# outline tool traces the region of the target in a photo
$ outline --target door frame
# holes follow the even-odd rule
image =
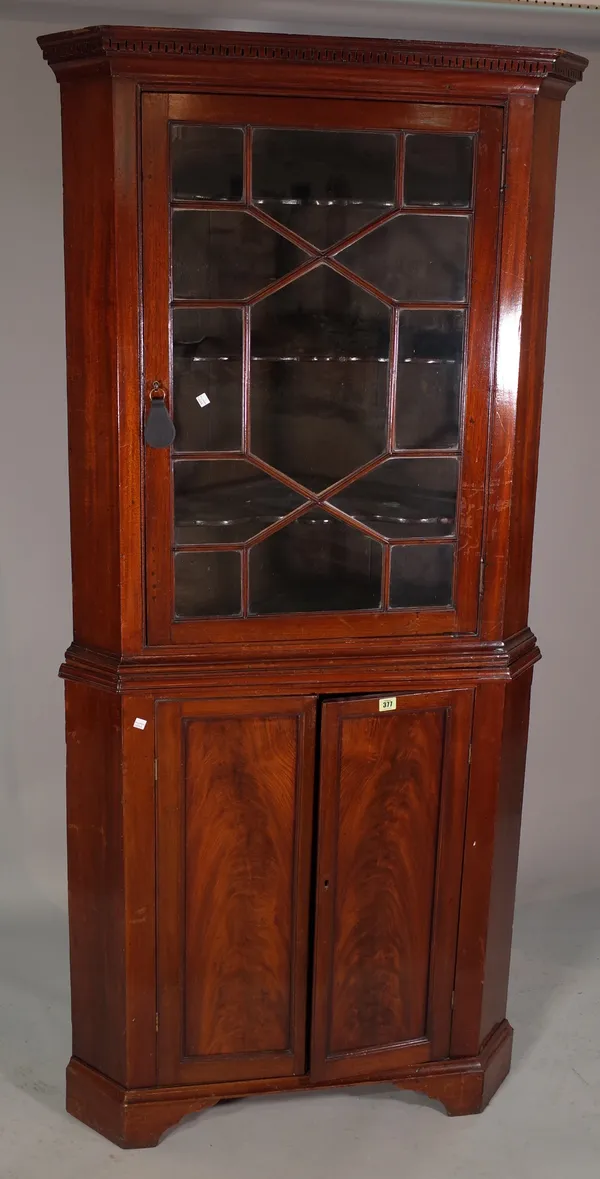
[[[477,136],[466,354],[465,359],[466,380],[462,432],[460,492],[457,510],[456,566],[453,607],[285,615],[221,619],[175,620],[173,497],[170,450],[144,448],[146,557],[146,637],[150,645],[211,644],[251,641],[257,644],[278,640],[473,634],[477,631],[489,423],[489,395],[494,354],[494,312],[496,297],[496,249],[501,201],[500,176],[504,113],[501,106],[460,105],[460,101],[428,103],[286,96],[273,103],[272,98],[226,94],[149,92],[142,93],[142,281],[144,308],[144,413],[149,408],[154,381],[164,389],[167,407],[172,408],[171,337],[170,327],[169,122],[236,123],[331,129],[467,132]]]

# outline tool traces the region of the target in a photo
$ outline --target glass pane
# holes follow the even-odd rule
[[[392,134],[357,132],[258,129],[253,134],[253,200],[274,218],[321,249],[355,232],[395,205],[396,139]]]
[[[408,205],[459,207],[467,207],[471,202],[473,165],[473,139],[469,136],[461,136],[426,134],[409,134],[406,138],[404,188],[404,203]]]
[[[250,549],[249,560],[250,611],[255,614],[319,611],[342,611],[379,608],[381,600],[381,574],[382,560],[381,545],[351,527],[317,509],[312,510]]]
[[[175,554],[175,613],[177,617],[222,616],[240,615],[241,611],[241,560],[239,552],[196,552]]]
[[[409,546],[397,545],[392,547],[391,557],[390,607],[443,607],[452,605],[453,587],[454,545],[443,545],[415,545]]]
[[[390,313],[388,307],[324,265],[319,267],[251,307],[251,451],[313,491],[320,491],[385,451]]]
[[[464,329],[464,311],[422,311],[402,311],[400,315],[396,415],[396,447],[401,448],[431,448],[454,447],[458,444]]]
[[[173,289],[175,297],[190,298],[242,300],[282,277],[307,260],[308,255],[246,212],[219,211],[174,210],[172,228]]]
[[[332,504],[388,538],[443,536],[451,534],[455,527],[458,460],[451,458],[401,458],[389,460],[332,497]]]
[[[201,461],[182,461],[174,463],[175,540],[177,544],[235,543],[246,540],[280,519],[304,502],[301,496],[244,460],[205,460]]]
[[[174,446],[179,451],[240,449],[242,440],[242,312],[238,309],[208,309],[196,310],[178,309],[173,312],[173,399],[176,434]]]
[[[240,201],[243,196],[243,132],[241,128],[186,124],[182,125],[174,124],[171,129],[171,158],[172,196],[177,199],[201,199],[213,201]]]
[[[469,231],[469,218],[461,216],[433,216],[413,214],[402,214],[379,227],[339,253],[339,261],[391,297],[400,301],[425,301],[429,302],[462,301],[466,296],[466,289]]]

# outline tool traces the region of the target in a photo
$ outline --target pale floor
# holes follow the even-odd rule
[[[496,1179],[600,1179],[600,892],[591,892],[572,897],[523,905],[517,912],[509,1015],[516,1030],[512,1073],[483,1116],[448,1119],[434,1102],[388,1089],[263,1098],[222,1104],[202,1115],[191,1117],[172,1130],[155,1150],[124,1153],[69,1117],[63,1110],[63,1074],[69,1050],[65,915],[55,909],[6,914],[0,920],[0,1176],[4,1179],[135,1179],[346,1179]]]

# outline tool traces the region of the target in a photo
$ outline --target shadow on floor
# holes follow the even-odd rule
[[[552,1019],[552,1015],[586,968],[595,965],[600,957],[600,888],[567,896],[518,904],[515,916],[508,1008],[508,1017],[515,1029],[513,1052],[513,1068],[527,1057]]]
[[[64,1109],[64,1073],[70,1054],[69,972],[67,916],[57,906],[39,905],[35,908],[0,912],[0,1073],[11,1083],[54,1111]]]
[[[0,1073],[12,1084],[54,1111],[64,1111],[64,1071],[70,1055],[70,1031],[67,915],[55,906],[0,912]],[[508,1016],[515,1028],[513,1067],[517,1067],[525,1060],[552,1019],[552,1012],[573,985],[576,973],[600,957],[600,890],[565,897],[522,904],[518,907],[515,922]],[[358,1098],[363,1094],[410,1105],[440,1105],[419,1094],[383,1085],[379,1087],[359,1086],[349,1091]],[[227,1117],[233,1101],[216,1106],[220,1117]],[[318,1100],[318,1095],[303,1093],[303,1100]]]

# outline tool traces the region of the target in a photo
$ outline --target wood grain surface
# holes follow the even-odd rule
[[[339,765],[339,819],[337,832],[332,986],[331,993],[332,1015],[328,1054],[393,1044],[425,1035],[426,1002],[445,714],[441,711],[405,712],[349,718],[341,723]]]
[[[185,736],[185,972],[186,976],[184,1049],[187,1057],[254,1052],[283,1052],[290,1048],[290,992],[296,768],[298,753],[298,717],[285,716],[189,720]]]
[[[237,1078],[303,1072],[312,788],[314,773],[314,700],[280,698],[271,700],[185,702],[159,705],[159,861],[160,961],[159,1002],[162,1079]]]
[[[324,703],[322,714],[316,950],[311,1076],[317,1080],[364,1072],[370,1067],[390,1067],[431,1059],[450,1035],[447,1023],[436,1026],[431,1011],[451,985],[451,977],[435,963],[435,939],[444,947],[447,926],[456,929],[460,862],[445,858],[448,845],[460,839],[464,818],[472,698],[470,692],[394,696],[395,710],[381,713],[377,697]]]

